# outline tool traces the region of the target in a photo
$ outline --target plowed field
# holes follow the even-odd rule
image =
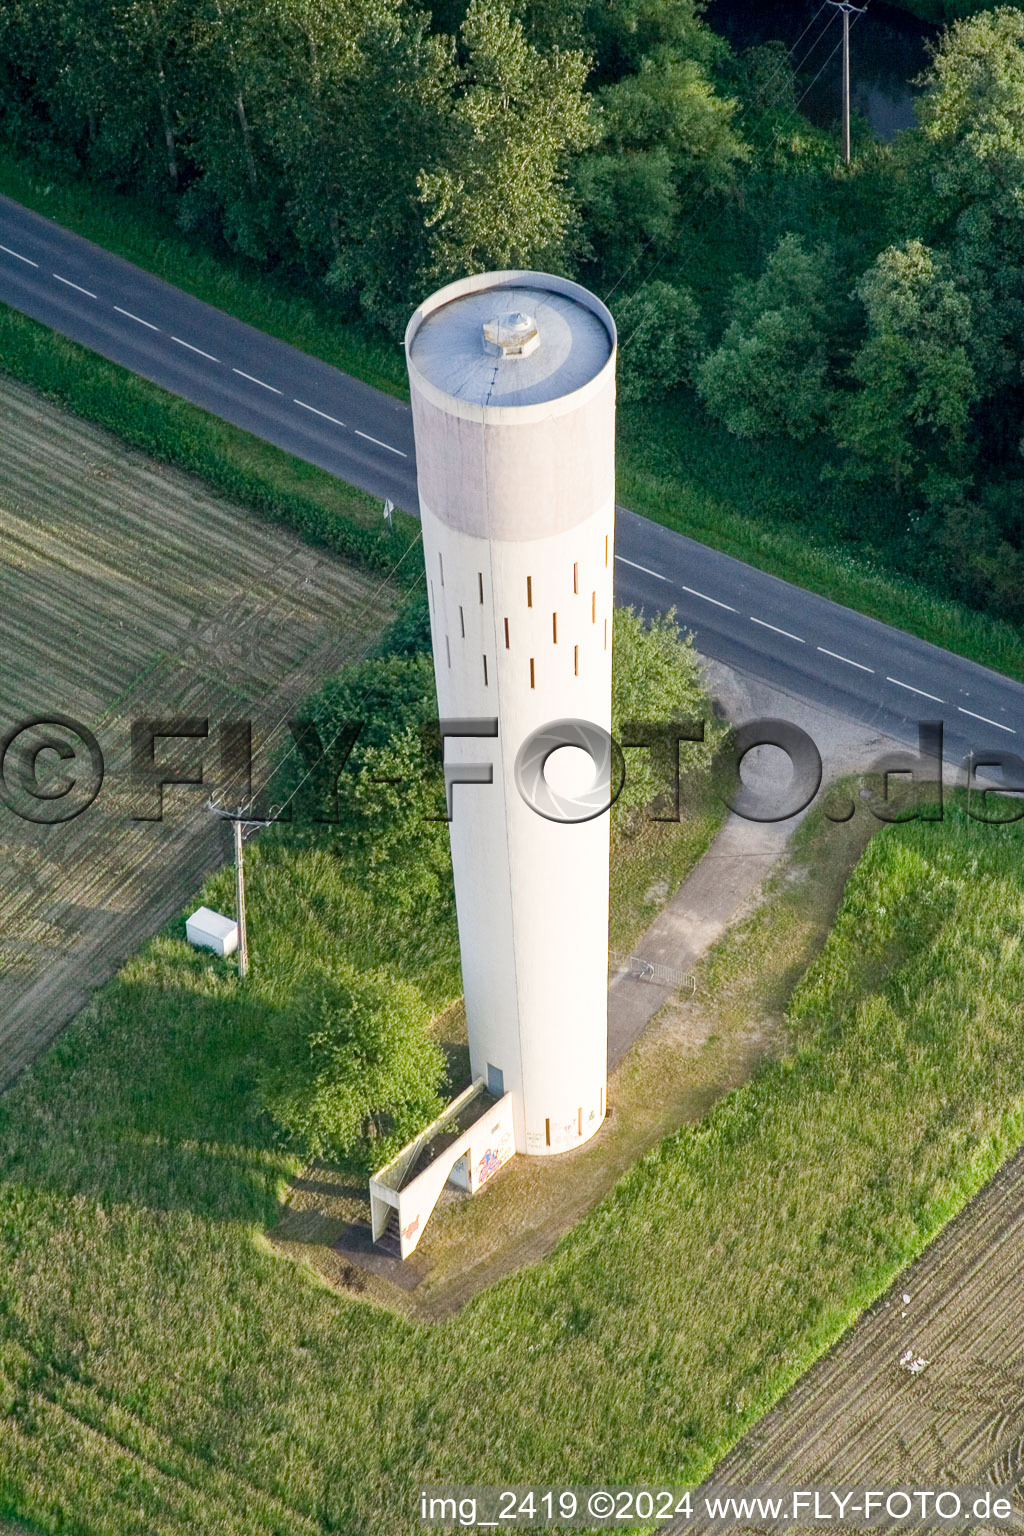
[[[48,1043],[139,941],[179,909],[207,871],[224,858],[224,829],[203,807],[217,776],[218,724],[227,719],[252,719],[257,749],[319,677],[365,651],[390,609],[393,588],[210,494],[201,482],[160,466],[7,380],[0,382],[0,731],[5,738],[28,720],[63,714],[87,726],[102,748],[106,775],[96,801],[75,820],[50,826],[27,823],[6,804],[0,807],[0,1087]],[[132,819],[140,806],[128,780],[130,725],[134,719],[185,716],[209,719],[210,736],[205,748],[205,786],[167,791],[164,823]],[[165,753],[196,753],[170,742]]]

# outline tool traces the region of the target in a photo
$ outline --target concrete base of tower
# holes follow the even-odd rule
[[[518,1149],[531,1156],[542,1156],[560,1154],[581,1147],[594,1137],[602,1126],[606,1112],[606,1091],[603,1082],[591,1092],[582,1096],[583,1102],[572,1105],[558,1104],[539,1105],[540,1114],[535,1114],[528,1110],[526,1118],[525,1145]]]

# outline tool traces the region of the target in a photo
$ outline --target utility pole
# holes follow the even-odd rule
[[[845,165],[849,165],[851,157],[850,136],[850,93],[849,48],[850,14],[863,14],[867,6],[855,6],[848,0],[828,0],[828,2],[841,12],[843,20],[842,87],[842,160]]]
[[[233,824],[236,888],[236,917],[239,932],[238,949],[238,977],[243,980],[248,974],[248,954],[245,900],[243,838],[243,825],[240,819],[234,819]]]
[[[211,799],[207,804],[207,808],[220,819],[232,821],[236,888],[236,918],[238,929],[238,975],[241,980],[247,977],[249,969],[245,890],[243,839],[246,828],[259,828],[270,824],[269,819],[254,817],[241,806],[234,811],[226,810]]]

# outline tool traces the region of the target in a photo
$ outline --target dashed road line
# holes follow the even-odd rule
[[[885,680],[916,694],[927,698],[935,702],[943,703],[944,700],[923,690],[917,688],[891,676],[887,676]]]
[[[750,621],[760,626],[768,629],[785,637],[800,643],[806,643],[803,637],[798,636],[754,616],[750,616]]]
[[[355,429],[357,435],[399,456],[408,457],[406,453],[381,440],[377,439],[362,431]]]
[[[735,607],[712,597],[705,593],[680,583],[682,589],[688,593],[721,608],[734,613],[738,611]]]
[[[176,336],[172,335],[171,339],[179,345],[215,363],[221,361],[213,355]]]
[[[627,559],[620,555],[616,555],[615,558],[617,562],[625,564],[630,567],[661,581],[666,581],[668,578],[661,574],[651,570]]]
[[[256,377],[251,375],[236,367],[231,370],[246,380],[278,395],[282,394],[281,390]]]
[[[159,331],[159,327],[137,315],[114,304],[113,308],[116,312],[128,318],[145,327],[155,331]]]
[[[835,653],[828,649],[821,646],[817,646],[818,651],[830,657],[841,661],[851,666],[872,674],[875,670],[840,653]]]
[[[319,416],[335,425],[341,427],[345,426],[344,422],[313,406],[297,398],[293,398],[293,403],[310,412]]]
[[[98,297],[95,293],[68,279],[53,271],[52,275],[54,279],[94,300]]]
[[[1015,729],[1006,725],[966,709],[958,705],[958,711],[977,720],[995,727],[1011,734],[1016,734]]]
[[[38,269],[39,263],[8,247],[0,244],[0,250],[31,266]]]

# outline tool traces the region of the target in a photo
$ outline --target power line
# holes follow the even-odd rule
[[[766,152],[772,148],[785,128],[798,112],[801,105],[820,78],[842,45],[842,38],[835,45],[826,59],[773,136],[765,148]],[[667,250],[657,260],[640,285],[626,301],[624,308],[628,308],[643,291],[652,278],[654,273],[668,255]],[[623,350],[628,346],[642,326],[642,320],[621,345],[619,351]],[[692,229],[694,217],[700,204],[711,193],[708,187],[694,209],[688,224]],[[866,6],[857,14],[863,14]]]
[[[769,87],[780,75],[784,66],[781,61],[770,76],[764,81],[756,94],[745,104],[732,125],[737,129],[742,125],[749,112],[763,99]],[[613,285],[603,296],[606,303],[648,250],[656,237],[651,235]],[[830,0],[821,0],[817,10],[795,42],[786,52],[786,60],[792,60],[800,43],[825,9]],[[794,66],[794,74],[804,67],[827,32],[828,22],[818,37],[811,45],[800,64]],[[712,188],[707,186],[690,214],[690,223],[701,205],[711,194]],[[770,115],[766,109],[753,127],[755,131]]]

